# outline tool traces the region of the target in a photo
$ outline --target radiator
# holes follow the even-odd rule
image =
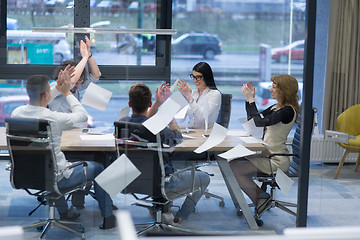
[[[322,137],[318,138],[314,136],[313,136],[311,141],[310,160],[312,162],[334,163],[338,163],[341,161],[344,151],[344,149],[339,146],[336,142],[329,140],[323,138],[323,135],[319,135]],[[358,155],[357,153],[351,153],[347,155],[347,157],[344,163],[351,162],[356,162]]]
[[[333,162],[336,163],[340,162],[344,152],[344,149],[339,146],[336,142],[328,140],[323,138],[319,138],[313,137],[311,142],[310,161],[313,162],[324,162],[329,163]],[[346,159],[345,162],[351,162],[356,161],[356,157],[354,160],[353,154],[349,154]]]

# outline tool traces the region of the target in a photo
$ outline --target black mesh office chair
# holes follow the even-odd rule
[[[48,219],[22,227],[25,229],[32,228],[37,228],[42,231],[39,239],[43,238],[46,233],[53,225],[77,234],[85,239],[84,229],[81,223],[77,222],[65,221],[59,220],[55,218],[55,208],[54,201],[60,197],[70,194],[74,191],[83,189],[85,185],[85,181],[77,186],[66,188],[59,188],[57,184],[58,179],[62,177],[62,171],[58,171],[55,157],[53,140],[52,139],[50,122],[46,120],[42,120],[21,118],[5,118],[7,143],[10,155],[11,162],[10,171],[10,179],[12,187],[16,189],[23,189],[29,194],[45,200],[38,207],[43,204],[49,206],[49,215]],[[84,165],[84,174],[86,174],[86,162],[80,162],[65,168],[69,169],[79,165]]]
[[[142,235],[151,231],[167,230],[174,231],[178,231],[186,233],[191,233],[190,231],[167,224],[162,221],[161,216],[163,212],[163,208],[167,203],[190,193],[188,192],[184,192],[180,193],[176,196],[168,197],[165,191],[165,182],[169,181],[171,176],[178,173],[177,171],[169,176],[165,176],[165,168],[163,160],[162,146],[160,136],[160,134],[154,135],[140,123],[125,122],[121,121],[114,122],[115,128],[115,137],[117,140],[117,152],[119,156],[124,152],[141,173],[136,179],[123,190],[123,193],[133,195],[135,199],[143,203],[135,203],[135,205],[155,210],[155,222],[134,225],[138,228],[144,228],[138,232],[138,235]],[[192,191],[196,191],[194,187]]]
[[[296,217],[296,212],[288,208],[291,207],[296,208],[298,204],[286,202],[276,199],[276,188],[280,189],[275,179],[276,175],[277,174],[272,171],[272,174],[259,174],[254,179],[262,183],[261,187],[265,192],[270,186],[270,200],[264,210],[260,212],[255,211],[255,220],[259,226],[263,225],[263,221],[260,218],[264,212],[272,208],[277,207],[282,210]],[[298,174],[301,160],[300,155],[300,148],[301,126],[301,114],[298,118],[298,123],[295,130],[291,146],[291,153],[277,153],[269,155],[269,160],[271,171],[272,169],[271,164],[271,159],[275,156],[291,156],[292,158],[289,169],[285,174],[290,177],[298,177]],[[317,110],[316,108],[313,108],[313,112],[312,119],[314,119],[314,115],[316,114]],[[313,127],[318,123],[313,123]],[[254,204],[249,204],[252,206]]]
[[[230,124],[231,108],[232,94],[223,94],[222,92],[221,97],[221,106],[219,114],[217,121],[217,123],[226,128],[228,128],[229,122]],[[224,198],[220,196],[210,192],[207,189],[204,193],[204,197],[208,198],[212,197],[220,200],[219,204],[220,208],[225,206]],[[208,159],[215,160],[214,156],[209,156],[207,152]],[[210,177],[214,175],[209,173]]]

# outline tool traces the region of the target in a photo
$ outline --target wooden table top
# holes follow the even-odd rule
[[[82,129],[73,129],[68,131],[64,131],[62,136],[61,147],[62,151],[115,151],[115,139],[100,139],[93,135],[92,139],[86,140],[81,139],[80,135],[90,135],[82,132]],[[184,137],[184,141],[180,144],[175,147],[175,151],[193,151],[199,146],[205,142],[207,138],[203,137],[204,130],[200,129],[198,130],[193,130],[188,133],[182,133],[195,138],[188,138]],[[216,146],[210,150],[220,152],[226,151],[232,148],[241,143],[241,141],[238,137],[234,136],[227,136],[223,142]],[[6,135],[5,127],[0,127],[0,150],[7,150]],[[265,149],[263,145],[259,143],[253,144],[245,144],[246,147],[253,151],[262,151]]]

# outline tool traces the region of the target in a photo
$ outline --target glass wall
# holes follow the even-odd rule
[[[246,117],[244,99],[241,89],[241,85],[251,80],[256,88],[256,103],[259,109],[265,109],[274,103],[269,90],[271,85],[270,76],[284,74],[290,74],[296,77],[299,82],[299,94],[301,99],[303,68],[305,28],[305,1],[285,1],[281,0],[271,1],[231,1],[223,0],[201,1],[190,0],[186,1],[177,0],[173,2],[173,26],[177,31],[177,35],[173,37],[171,67],[173,83],[178,77],[188,82],[194,87],[193,83],[189,76],[194,65],[202,60],[209,63],[214,73],[215,82],[222,93],[229,93],[233,95],[230,128],[241,128],[241,119]]]

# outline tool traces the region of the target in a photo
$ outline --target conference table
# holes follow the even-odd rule
[[[227,135],[224,141],[209,150],[209,152],[213,152],[216,157],[216,160],[236,209],[242,213],[246,220],[248,225],[251,230],[257,230],[258,226],[233,173],[227,160],[217,156],[217,154],[231,149],[241,143],[243,143],[245,147],[253,151],[262,151],[265,149],[263,145],[259,143],[252,143],[244,144],[239,137],[231,135]],[[115,140],[111,134],[103,135],[90,134],[82,131],[84,129],[71,129],[73,130],[64,131],[62,135],[61,146],[62,151],[67,152],[112,152],[116,151]],[[203,135],[204,131],[202,128],[197,130],[192,130],[182,134],[185,136],[183,142],[175,147],[174,151],[187,152],[191,152],[205,142],[207,138]],[[5,127],[0,127],[0,150],[7,150]]]

